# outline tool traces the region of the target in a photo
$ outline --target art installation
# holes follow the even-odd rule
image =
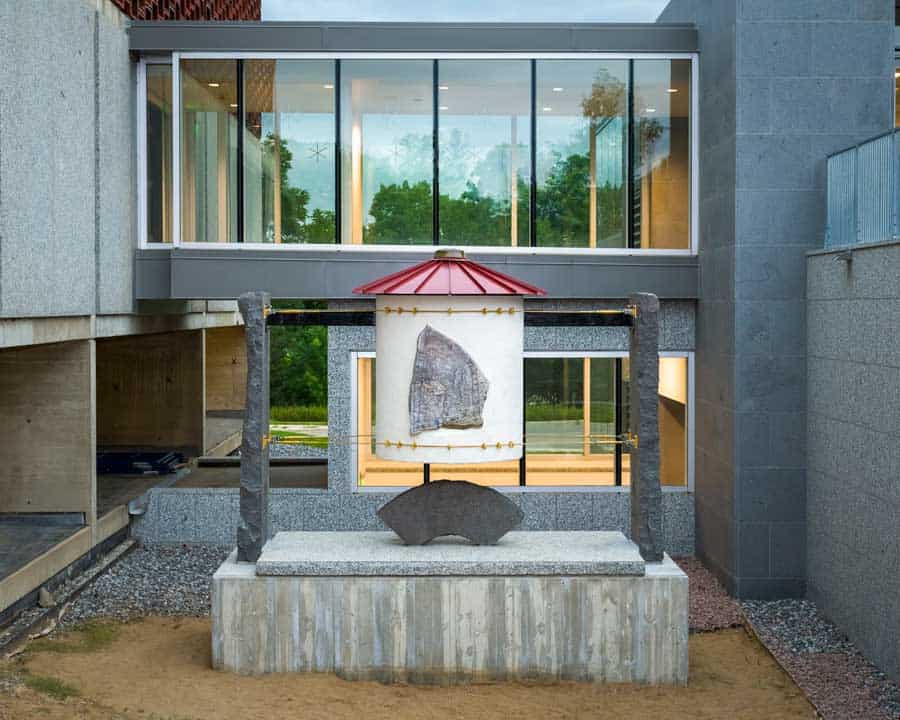
[[[408,545],[423,545],[438,537],[453,535],[463,537],[477,545],[491,545],[520,524],[524,516],[518,506],[502,494],[491,488],[464,481],[439,480],[414,487],[400,494],[378,510],[378,517]]]
[[[415,435],[427,430],[435,430],[441,427],[453,429],[477,428],[483,425],[482,413],[489,386],[487,378],[468,353],[458,343],[427,325],[418,336],[417,347],[409,393],[410,434]]]

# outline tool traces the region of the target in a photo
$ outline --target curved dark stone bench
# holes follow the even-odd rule
[[[415,487],[402,493],[380,508],[377,513],[384,523],[391,529],[408,545],[423,545],[438,537],[450,535],[461,536],[478,545],[493,545],[505,534],[519,525],[524,516],[520,508],[501,493],[491,488],[464,481],[438,480]]]

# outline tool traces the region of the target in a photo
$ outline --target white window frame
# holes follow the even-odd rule
[[[686,471],[687,484],[683,486],[662,486],[662,492],[693,493],[695,484],[695,406],[696,402],[695,381],[695,351],[659,351],[659,357],[687,358],[687,364]],[[498,486],[493,488],[501,492],[519,493],[524,492],[549,493],[586,492],[630,492],[630,486],[528,486]],[[358,436],[357,408],[358,392],[358,359],[377,357],[375,351],[350,351],[351,371],[350,375],[351,437]],[[534,358],[629,358],[628,351],[546,351],[523,351],[523,359]],[[351,443],[351,454],[350,471],[352,475],[351,486],[356,493],[399,493],[412,487],[359,487],[358,455],[355,443]]]
[[[430,257],[434,246],[321,244],[232,243],[181,243],[180,182],[181,94],[180,59],[370,59],[374,60],[417,59],[445,60],[452,59],[480,60],[493,59],[629,60],[634,59],[691,60],[691,86],[690,225],[690,248],[679,249],[512,247],[470,246],[471,251],[482,254],[609,256],[697,256],[699,244],[699,53],[551,53],[467,53],[463,52],[413,53],[293,52],[175,52],[170,55],[142,58],[139,64],[137,90],[139,108],[146,107],[146,63],[172,63],[173,161],[172,243],[146,243],[146,112],[139,113],[138,124],[138,247],[181,247],[209,251],[262,250],[280,252],[348,252],[355,253],[404,252],[415,256]]]

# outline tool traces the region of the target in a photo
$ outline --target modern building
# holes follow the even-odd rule
[[[7,426],[0,449],[0,512],[74,515],[84,525],[64,542],[82,537],[54,572],[127,527],[126,505],[105,514],[96,508],[109,477],[96,478],[97,450],[179,450],[189,457],[232,450],[243,400],[241,335],[232,301],[246,290],[265,290],[281,301],[317,301],[337,310],[372,309],[352,289],[450,247],[547,290],[547,297],[526,301],[526,311],[620,308],[631,291],[650,291],[661,297],[660,408],[665,535],[668,553],[700,555],[737,597],[813,596],[887,669],[900,670],[897,645],[877,640],[870,618],[888,620],[889,600],[899,588],[897,524],[884,509],[898,507],[896,438],[897,355],[864,355],[889,332],[867,324],[860,357],[832,359],[829,305],[848,266],[820,253],[824,245],[841,245],[828,213],[842,193],[829,155],[894,127],[894,7],[884,0],[855,3],[673,0],[655,25],[128,22],[109,0],[73,2],[64,35],[48,34],[44,5],[2,10],[17,39],[1,47],[0,104],[5,116],[34,118],[1,126],[0,401]],[[526,455],[523,462],[444,467],[382,460],[368,441],[373,425],[374,331],[366,326],[332,326],[327,331],[328,469],[312,487],[288,482],[272,492],[274,529],[368,529],[380,527],[374,511],[396,491],[434,477],[467,478],[497,486],[524,508],[526,529],[624,529],[628,523],[628,454],[607,439],[627,426],[627,332],[623,327],[527,326],[524,353]],[[236,487],[139,486],[115,484],[128,499],[147,490],[130,530],[146,542],[234,542],[237,519]],[[830,461],[857,382],[879,377],[868,398],[881,408],[877,427],[848,420],[883,436],[883,452],[864,473],[886,477],[868,505],[857,527],[880,528],[880,551],[840,518],[847,478]],[[893,230],[875,231],[873,257],[872,272],[898,266]],[[846,318],[855,317],[857,299],[898,298],[896,275],[881,273],[879,291],[847,296]],[[853,607],[848,590],[871,578],[882,599]],[[134,17],[167,18],[165,3],[147,3]],[[853,197],[871,197],[854,174]],[[853,452],[868,457],[867,434]],[[866,318],[898,318],[876,308]]]

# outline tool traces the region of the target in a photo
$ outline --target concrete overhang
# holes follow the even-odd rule
[[[135,295],[137,300],[184,299],[233,299],[248,290],[265,290],[276,298],[319,299],[359,299],[352,292],[353,288],[380,277],[403,269],[431,256],[434,248],[430,246],[419,251],[364,249],[343,250],[337,249],[178,248],[138,250],[135,263]],[[535,253],[523,249],[504,252],[467,252],[467,257],[545,289],[549,299],[623,298],[634,292],[652,292],[664,299],[697,299],[699,286],[698,257],[687,255],[640,254],[626,255],[602,255],[582,253]]]
[[[320,23],[285,22],[136,22],[129,25],[130,50],[140,53],[166,53],[174,51],[257,52],[421,52],[432,53],[455,52],[520,52],[524,53],[563,52],[683,53],[698,51],[697,27],[689,24],[496,23],[362,23],[342,22]]]

